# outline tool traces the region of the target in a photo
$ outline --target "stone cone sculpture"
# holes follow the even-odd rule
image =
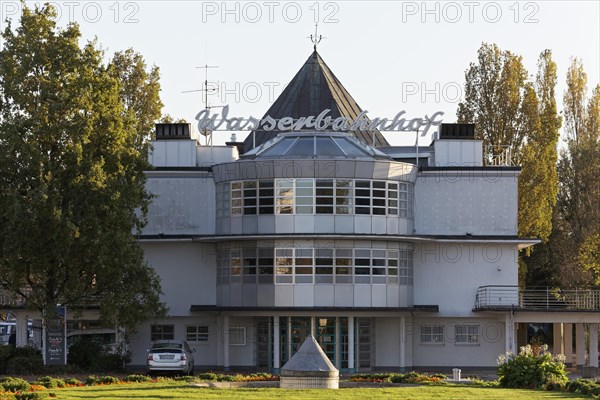
[[[281,369],[281,374],[280,387],[285,388],[339,388],[339,372],[327,357],[314,337],[310,334],[299,349]]]

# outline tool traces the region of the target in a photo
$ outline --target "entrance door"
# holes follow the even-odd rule
[[[356,363],[357,368],[362,370],[371,369],[371,360],[372,356],[371,349],[371,339],[372,335],[371,318],[356,318],[356,325],[355,329],[356,335],[356,349],[355,353],[357,358]]]

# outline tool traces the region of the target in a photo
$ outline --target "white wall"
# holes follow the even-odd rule
[[[413,339],[413,367],[429,367],[433,366],[446,367],[497,367],[496,358],[505,352],[505,341],[504,337],[505,327],[502,315],[500,320],[489,318],[432,318],[422,317],[414,318],[410,332]],[[479,344],[455,344],[454,327],[462,324],[479,325]],[[435,325],[444,327],[444,344],[422,344],[420,338],[420,325]]]
[[[148,264],[153,267],[161,278],[161,286],[163,294],[160,299],[168,304],[170,316],[190,316],[190,305],[216,305],[216,266],[215,249],[213,244],[204,244],[188,242],[159,243],[155,242],[142,242],[141,244]]]
[[[518,254],[517,245],[501,244],[431,243],[415,244],[414,259],[414,305],[439,305],[439,316],[457,317],[462,316],[478,316],[472,310],[474,306],[477,288],[486,285],[518,285]]]
[[[374,319],[375,328],[374,331],[375,351],[376,351],[374,363],[374,367],[398,367],[400,362],[400,318],[385,318],[379,317]]]
[[[247,367],[256,365],[255,349],[256,345],[256,328],[253,317],[230,317],[230,328],[245,328],[246,332],[246,341],[245,345],[230,345],[229,350],[229,362],[231,367],[245,366]]]
[[[482,166],[483,155],[482,154],[482,140],[463,140],[453,139],[451,140],[434,140],[434,160],[435,166]]]
[[[190,348],[195,349],[194,358],[195,366],[200,368],[205,367],[211,368],[217,365],[217,356],[218,342],[220,335],[219,327],[215,316],[211,315],[203,315],[203,316],[180,318],[170,318],[162,320],[156,320],[148,321],[140,325],[136,334],[130,338],[129,349],[132,353],[132,360],[130,365],[140,367],[146,366],[146,354],[151,342],[151,325],[155,324],[174,325],[174,340],[186,340],[186,325],[206,325],[209,327],[208,342],[188,342]]]
[[[487,171],[483,170],[455,171],[436,170],[420,172],[415,187],[415,234],[452,235],[464,235],[468,233],[474,235],[517,235],[518,197],[518,173],[514,171]]]
[[[206,166],[223,163],[231,162],[237,160],[239,157],[239,153],[237,147],[233,146],[198,146],[196,149],[196,166]]]
[[[183,234],[215,234],[215,199],[215,186],[212,176],[204,172],[176,172],[157,171],[155,172],[147,172],[148,179],[146,185],[147,190],[156,196],[152,201],[148,213],[148,223],[141,234],[148,235],[162,234],[166,235]]]
[[[155,167],[196,167],[196,140],[184,140],[173,139],[169,140],[153,141],[149,154],[149,162]]]

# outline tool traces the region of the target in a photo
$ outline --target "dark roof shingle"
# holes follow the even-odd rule
[[[269,116],[277,120],[287,116],[296,119],[301,117],[316,116],[326,109],[331,109],[330,116],[334,119],[342,116],[353,120],[363,111],[325,63],[318,53],[314,51],[299,71],[265,114],[264,118]],[[372,132],[364,131],[351,131],[358,139],[374,147],[389,146],[388,142],[379,131]],[[249,135],[244,142],[244,151],[247,152],[253,148],[253,134],[255,137],[255,147],[269,140],[281,132],[275,130],[271,131],[257,130]]]

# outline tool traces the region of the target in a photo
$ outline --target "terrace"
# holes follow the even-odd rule
[[[583,312],[600,311],[600,290],[585,289],[579,290],[564,290],[556,288],[534,289],[521,289],[517,286],[491,285],[478,287],[473,311],[504,311],[508,310],[533,311],[578,311]]]

